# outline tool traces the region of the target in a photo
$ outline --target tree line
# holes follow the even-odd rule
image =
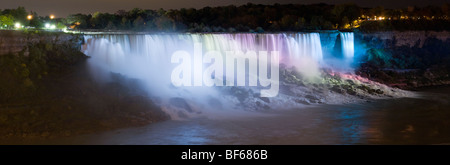
[[[201,32],[253,32],[276,31],[296,31],[319,30],[349,29],[358,27],[363,22],[372,21],[382,17],[386,20],[404,20],[417,19],[440,20],[448,20],[449,10],[449,4],[445,4],[441,6],[413,7],[409,7],[401,9],[384,9],[383,7],[367,8],[363,8],[353,4],[330,5],[321,3],[317,4],[304,5],[300,4],[284,4],[264,5],[248,3],[249,4],[238,6],[233,5],[216,7],[205,7],[200,9],[188,8],[164,10],[165,9],[153,10],[136,8],[128,11],[120,10],[114,13],[104,13],[98,12],[91,14],[75,14],[71,15],[66,18],[62,18],[55,21],[68,26],[74,29],[83,30],[91,29],[102,30],[132,30],[136,31]],[[0,22],[4,24],[3,18],[8,23],[7,18],[25,22],[28,26],[41,27],[44,22],[49,21],[48,17],[40,17],[35,13],[27,13],[22,6],[17,9],[7,9],[0,12]],[[31,14],[38,19],[26,20],[26,14]]]
[[[46,26],[44,25],[48,23],[51,24],[55,24],[55,26],[59,28],[63,28],[67,26],[66,25],[70,24],[65,18],[61,18],[51,19],[50,16],[40,16],[35,12],[31,11],[27,11],[24,7],[19,7],[15,9],[8,9],[0,10],[0,29],[10,29],[14,28],[15,24],[18,23],[23,26],[29,28],[42,28]],[[31,16],[31,18],[28,17]]]

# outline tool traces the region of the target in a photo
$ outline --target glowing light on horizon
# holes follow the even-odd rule
[[[17,28],[21,28],[22,27],[20,23],[15,23],[14,27]]]
[[[56,29],[56,25],[47,23],[45,25],[46,30],[47,29]]]

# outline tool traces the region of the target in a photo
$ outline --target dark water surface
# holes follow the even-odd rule
[[[23,144],[450,144],[450,87],[440,87],[419,91],[420,98],[408,98],[375,100],[365,103],[342,105],[321,105],[302,109],[284,110],[254,115],[237,115],[233,117],[215,118],[200,118],[181,121],[169,121],[157,123],[142,127],[118,130],[102,133],[55,139],[21,142]]]

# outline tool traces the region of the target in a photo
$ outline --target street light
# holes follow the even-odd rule
[[[19,23],[15,23],[15,28],[21,28],[21,24]]]
[[[54,15],[50,15],[50,19],[54,19],[56,17]]]
[[[34,17],[32,15],[28,15],[27,18],[29,20],[30,20]]]

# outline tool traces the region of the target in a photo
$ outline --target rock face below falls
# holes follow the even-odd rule
[[[412,47],[417,46],[420,48],[422,48],[426,40],[431,38],[435,38],[443,42],[447,41],[450,37],[450,31],[435,32],[437,31],[387,31],[383,32],[363,33],[355,33],[357,39],[368,42],[372,45],[377,45],[382,46],[385,48],[390,48],[404,46]]]

